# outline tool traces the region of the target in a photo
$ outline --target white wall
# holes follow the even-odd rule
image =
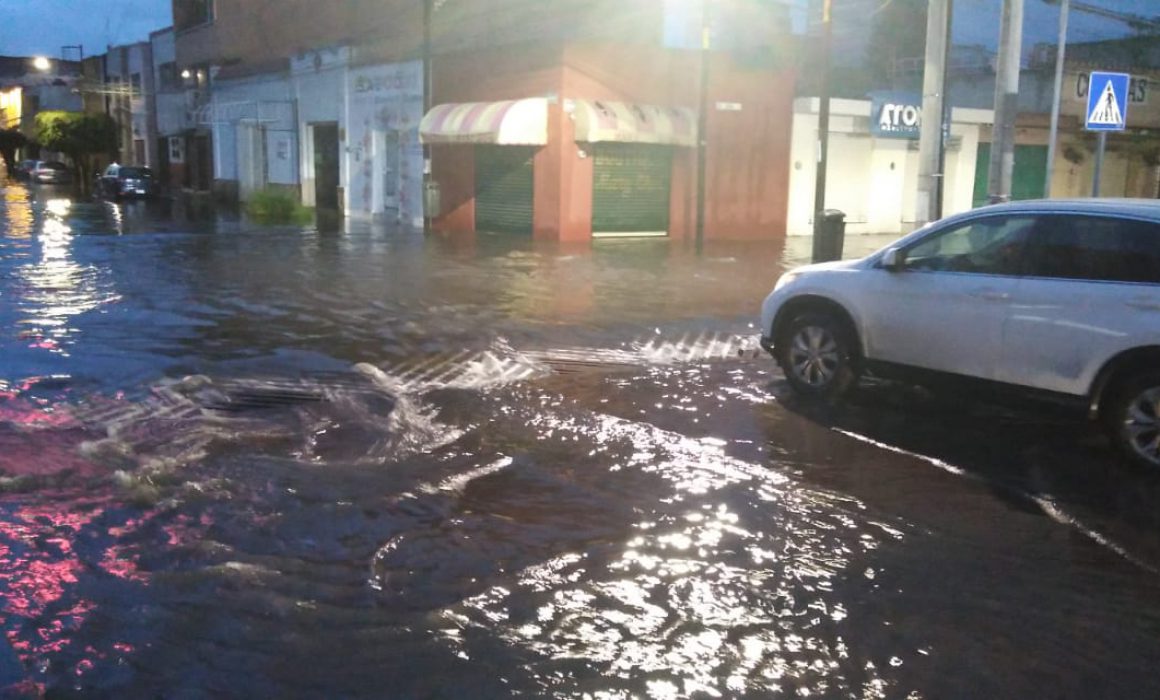
[[[301,185],[302,201],[309,206],[315,206],[315,189],[312,124],[331,122],[342,124],[346,122],[348,69],[350,58],[350,50],[344,47],[303,52],[291,60],[292,88],[298,104],[298,115],[296,129],[298,143],[302,144],[298,175]],[[344,159],[340,159],[340,184],[347,182]]]
[[[212,95],[215,123],[213,127],[214,155],[214,178],[221,180],[239,180],[240,168],[263,174],[264,182],[275,184],[298,185],[298,160],[293,88],[290,78],[281,74],[268,74],[259,77],[214,83]],[[249,129],[244,139],[238,139],[240,129]],[[253,162],[264,157],[264,162]]]
[[[825,207],[846,212],[847,234],[905,234],[914,227],[919,160],[915,142],[909,139],[871,137],[869,130],[870,101],[832,100]],[[787,229],[787,235],[811,236],[817,157],[817,99],[801,98],[796,101],[791,144],[790,196]],[[980,129],[989,115],[979,110],[955,110],[956,123],[952,124],[952,135],[961,139],[961,146],[948,150],[946,161],[947,179],[944,192],[944,210],[947,215],[971,209],[975,167]]]

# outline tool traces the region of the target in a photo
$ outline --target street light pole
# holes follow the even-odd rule
[[[423,4],[423,55],[422,59],[423,71],[423,113],[424,117],[430,111],[433,100],[432,90],[433,82],[432,59],[433,54],[432,39],[432,20],[434,0],[421,0]],[[433,213],[431,209],[431,197],[429,193],[432,183],[432,153],[430,144],[423,143],[423,176],[422,180],[423,194],[421,201],[423,212],[423,229],[425,234],[431,233],[432,229]]]
[[[815,245],[821,233],[822,223],[822,213],[825,208],[825,195],[827,172],[830,113],[831,72],[830,68],[832,39],[832,0],[824,0],[823,4],[820,72],[817,162],[815,185],[813,230]]]
[[[1058,38],[1054,82],[1053,104],[1050,121],[1050,129],[1044,188],[1044,197],[1050,197],[1053,177],[1053,171],[1057,145],[1059,119],[1061,104],[1063,72],[1064,68],[1069,9],[1070,0],[1061,0]]]
[[[701,249],[704,240],[706,187],[706,164],[708,109],[709,56],[710,44],[710,25],[707,8],[708,0],[702,0],[701,5],[700,71],[699,82],[697,141],[696,184],[697,188],[696,197],[695,242],[697,249]]]

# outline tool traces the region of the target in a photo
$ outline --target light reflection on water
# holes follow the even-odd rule
[[[572,696],[565,681],[571,664],[579,662],[605,679],[599,697],[625,697],[641,693],[654,698],[782,692],[795,695],[880,697],[891,684],[870,668],[852,675],[843,626],[849,590],[836,591],[835,578],[858,579],[850,569],[879,545],[883,532],[863,520],[858,502],[805,489],[780,475],[728,457],[720,446],[608,416],[570,417],[540,414],[538,432],[561,444],[577,443],[620,459],[613,472],[630,482],[651,474],[670,486],[641,489],[649,500],[632,499],[635,511],[646,517],[627,525],[625,537],[578,553],[566,552],[525,569],[444,612],[445,638],[452,647],[468,654],[466,629],[500,634],[511,646],[536,653],[541,659],[530,668],[544,692]],[[553,534],[566,540],[564,521],[490,502],[507,517],[516,519],[531,542]],[[485,505],[472,502],[474,516],[460,523],[464,530],[487,539],[491,525],[477,511]],[[869,594],[873,584],[863,579],[861,595]],[[380,569],[378,575],[390,578],[394,571]]]
[[[150,207],[35,200],[21,188],[6,188],[0,246],[0,580],[6,597],[2,629],[33,680],[49,690],[126,697],[229,695],[240,697],[767,697],[954,697],[1035,696],[1045,682],[1024,672],[1033,663],[1049,675],[1047,696],[1065,695],[1072,679],[1121,679],[1120,689],[1151,683],[1141,651],[1153,642],[1157,607],[1115,565],[985,493],[970,492],[979,530],[957,538],[890,512],[936,510],[962,486],[926,482],[890,454],[789,414],[771,392],[767,360],[743,356],[755,307],[783,262],[777,246],[697,254],[667,242],[617,243],[576,252],[481,237],[468,242],[363,232],[206,230],[152,215]],[[842,474],[832,489],[809,485],[810,470]],[[1020,533],[1038,559],[1004,545]],[[1002,531],[1001,545],[978,534]]]

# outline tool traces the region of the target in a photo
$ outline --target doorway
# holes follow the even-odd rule
[[[373,214],[397,219],[399,215],[401,178],[400,133],[395,130],[376,129],[373,133],[373,150],[374,156],[372,182],[373,192],[371,205]]]
[[[318,209],[336,210],[340,209],[339,196],[339,149],[338,126],[336,122],[312,124],[314,165],[315,203]]]

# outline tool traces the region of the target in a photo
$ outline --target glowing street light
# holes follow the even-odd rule
[[[35,69],[44,72],[48,71],[51,67],[51,61],[46,57],[42,56],[38,56],[33,59],[32,64]]]

